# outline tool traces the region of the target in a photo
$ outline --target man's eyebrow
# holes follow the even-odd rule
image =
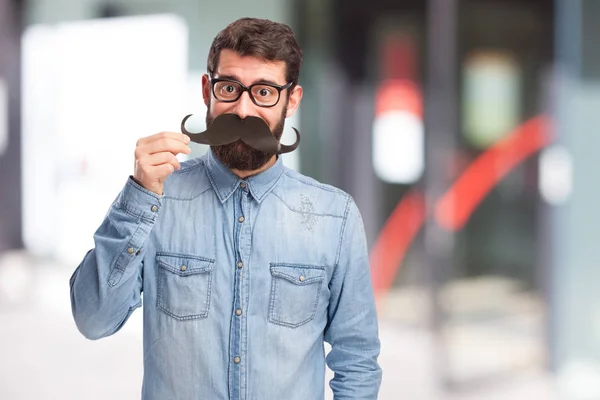
[[[262,78],[264,79],[259,79],[255,80],[252,84],[268,84],[278,86],[283,86],[278,83],[274,81],[267,79]]]
[[[278,86],[283,86],[278,83],[268,79],[262,78],[253,81],[251,84],[268,84]],[[234,75],[220,75],[215,77],[215,78],[220,79],[227,79],[234,80],[240,82],[242,81],[236,76]]]

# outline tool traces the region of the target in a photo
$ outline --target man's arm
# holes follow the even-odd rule
[[[104,220],[94,235],[95,247],[87,253],[73,274],[70,280],[70,292],[72,312],[76,324],[80,332],[88,339],[99,339],[113,334],[121,328],[133,311],[141,305],[142,277],[142,263],[145,243],[160,211],[161,203],[161,196],[147,190],[129,178],[123,190],[111,206]]]
[[[95,247],[88,252],[70,279],[72,313],[78,328],[83,335],[90,339],[97,339],[114,334],[121,328],[135,309],[141,306],[144,245],[160,212],[164,180],[172,173],[182,167],[176,156],[180,153],[188,154],[192,151],[188,146],[190,138],[182,133],[168,132],[161,132],[138,140],[135,151],[134,175],[128,179],[127,183],[119,196],[112,205],[103,222],[94,235]]]
[[[325,340],[333,347],[327,357],[327,364],[334,373],[334,378],[329,382],[336,400],[349,399],[377,399],[382,376],[382,372],[377,360],[380,350],[380,343],[378,335],[378,323],[370,273],[368,252],[362,219],[355,202],[350,198],[347,205],[335,270],[330,285],[329,321],[325,333]]]

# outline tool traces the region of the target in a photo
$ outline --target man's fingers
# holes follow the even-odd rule
[[[185,154],[189,154],[191,150],[188,145],[178,140],[170,138],[161,138],[145,144],[140,146],[136,149],[137,155],[142,156],[146,154],[150,155],[167,151],[175,155],[181,153]]]
[[[182,133],[171,132],[165,131],[167,132],[163,132],[139,139],[136,146],[141,146],[159,140],[168,138],[176,140],[186,144],[190,143],[190,138],[186,135]]]
[[[176,170],[179,170],[181,166],[179,161],[176,156],[171,153],[167,151],[168,152],[162,152],[153,154],[148,156],[147,160],[148,166],[158,166],[163,164],[168,163],[172,164]]]
[[[155,167],[155,172],[156,176],[160,178],[158,179],[161,181],[172,173],[174,172],[175,168],[173,164],[169,163],[165,163]]]
[[[188,136],[180,133],[170,132],[163,132],[138,140],[134,154],[135,155],[134,176],[142,186],[151,191],[158,194],[162,194],[163,183],[164,179],[176,170],[182,168],[179,161],[175,156],[180,153],[187,154],[192,153],[188,145],[190,141]]]

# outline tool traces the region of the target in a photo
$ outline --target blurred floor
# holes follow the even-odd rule
[[[63,400],[130,399],[139,398],[142,377],[141,312],[136,312],[122,330],[117,334],[99,341],[88,341],[78,333],[71,318],[68,281],[73,269],[55,263],[36,260],[24,253],[12,253],[0,257],[0,400],[59,399]],[[458,393],[441,395],[435,383],[432,371],[437,362],[430,335],[422,329],[409,329],[392,320],[382,320],[381,326],[382,353],[380,359],[384,377],[379,398],[383,400],[498,400],[503,399],[550,400],[559,398],[553,393],[551,380],[539,371],[526,369],[502,380],[497,379],[475,387],[464,388]],[[518,349],[511,356],[518,357]],[[327,399],[333,398],[329,393]]]

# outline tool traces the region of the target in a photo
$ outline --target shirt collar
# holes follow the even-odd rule
[[[235,191],[242,183],[245,183],[252,196],[260,203],[273,189],[277,184],[284,171],[283,162],[281,156],[277,156],[276,162],[268,169],[256,175],[242,179],[238,177],[218,159],[217,159],[210,148],[205,157],[208,175],[210,181],[221,202],[224,203]]]

